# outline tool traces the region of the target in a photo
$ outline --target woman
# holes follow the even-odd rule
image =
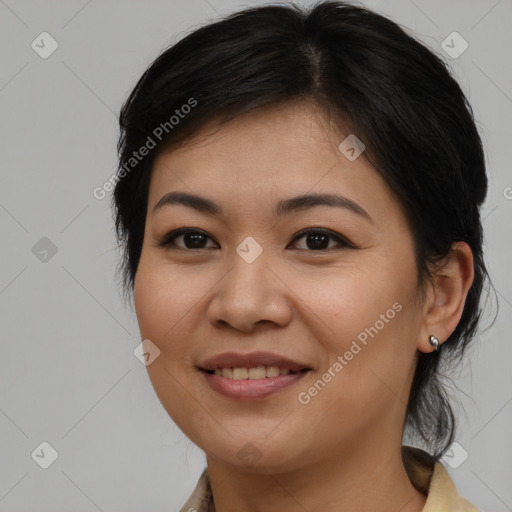
[[[114,196],[117,233],[124,252],[123,266],[127,293],[132,293],[152,384],[165,409],[183,432],[206,453],[207,466],[182,511],[324,511],[359,510],[417,512],[478,510],[459,495],[440,459],[454,439],[455,418],[440,380],[441,364],[459,360],[477,331],[481,290],[487,277],[482,251],[482,229],[479,210],[487,193],[487,180],[481,141],[465,96],[440,59],[391,21],[368,10],[341,2],[322,2],[306,11],[292,5],[251,8],[196,30],[158,57],[143,75],[122,108],[119,171]],[[401,445],[405,433],[424,448]]]

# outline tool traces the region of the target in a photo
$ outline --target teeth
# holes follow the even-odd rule
[[[233,368],[233,380],[240,380],[247,379],[248,377],[248,370],[245,368]]]
[[[269,377],[275,377],[279,375],[280,374],[279,369],[278,367],[272,366],[268,366],[270,367],[266,367],[266,376]]]
[[[261,367],[254,367],[249,369],[248,371],[248,375],[249,379],[259,379],[266,378],[266,370],[264,366],[259,366]]]
[[[221,371],[221,373],[222,377],[229,378],[233,378],[233,369],[231,368],[223,368]],[[217,368],[216,373],[218,370]]]
[[[218,368],[213,371],[215,375],[236,380],[257,379],[276,377],[280,375],[287,375],[293,372],[286,368],[281,368],[274,366],[257,366],[259,367],[245,368]]]

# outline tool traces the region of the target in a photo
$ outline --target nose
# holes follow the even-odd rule
[[[207,314],[208,321],[215,327],[230,326],[236,330],[249,333],[256,329],[257,324],[275,324],[282,327],[287,325],[292,317],[292,310],[290,298],[291,291],[278,271],[270,266],[266,258],[261,256],[251,263],[244,261],[235,251],[229,262],[230,270],[221,280],[215,289],[215,293],[209,304]]]

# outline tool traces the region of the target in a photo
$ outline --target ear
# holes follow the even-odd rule
[[[448,254],[435,271],[426,291],[426,297],[423,308],[423,315],[417,343],[417,349],[422,352],[431,352],[436,349],[429,342],[430,335],[434,335],[439,339],[440,345],[449,337],[456,328],[462,315],[467,295],[474,279],[473,258],[472,252],[468,244],[464,242],[454,242]]]

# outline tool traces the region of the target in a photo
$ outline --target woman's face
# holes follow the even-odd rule
[[[211,457],[234,467],[288,471],[309,463],[395,442],[400,447],[403,420],[422,323],[412,236],[402,210],[382,178],[365,159],[341,144],[346,137],[329,125],[313,105],[279,105],[243,115],[196,143],[159,155],[154,164],[149,193],[144,241],[134,289],[135,305],[142,338],[150,340],[161,352],[147,368],[158,397],[179,428]],[[250,357],[237,362],[226,359],[213,361],[211,367],[224,367],[220,375],[206,373],[207,360],[226,353]],[[340,197],[328,205],[314,199],[293,201],[303,195]],[[209,202],[173,200],[169,193],[198,196]],[[272,356],[295,362],[300,373],[285,375],[287,362],[274,360]],[[167,234],[181,227],[193,232],[172,238]],[[250,359],[255,352],[271,353],[270,359]],[[304,228],[314,228],[311,235],[299,235]]]

